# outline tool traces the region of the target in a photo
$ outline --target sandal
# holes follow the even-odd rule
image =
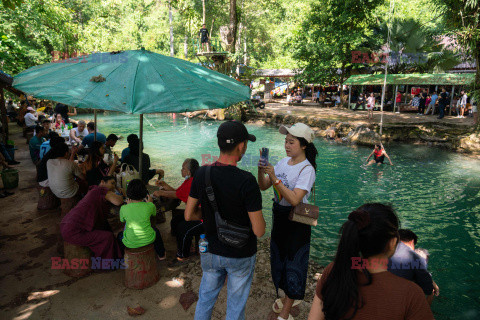
[[[290,314],[289,315],[287,319],[285,319],[279,316],[278,315],[277,320],[294,320],[293,316]]]
[[[275,302],[272,307],[273,311],[276,313],[280,313],[283,308],[283,303],[280,297],[279,299],[275,300]],[[294,300],[292,307],[294,307],[298,305],[303,301],[301,300]]]

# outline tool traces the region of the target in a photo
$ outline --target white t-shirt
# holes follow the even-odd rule
[[[57,197],[62,199],[69,198],[73,197],[77,192],[79,188],[78,183],[74,180],[75,176],[83,177],[81,170],[75,162],[64,159],[51,159],[47,161],[47,170],[48,176],[49,186],[51,190]]]
[[[307,159],[295,165],[289,165],[288,161],[292,158],[288,157],[282,159],[276,164],[274,168],[276,177],[281,180],[283,184],[290,190],[294,190],[295,188],[300,189],[307,191],[307,193],[304,197],[302,201],[304,203],[308,203],[308,199],[313,185],[315,181],[315,171],[313,167]],[[292,206],[283,198],[279,204],[283,206]]]
[[[84,140],[82,139],[90,133],[88,131],[85,127],[84,130],[81,132],[80,133],[78,127],[71,129],[71,133],[73,130],[75,137],[80,137],[81,140]],[[68,140],[71,142],[75,141],[71,138]]]
[[[25,122],[25,126],[27,127],[31,127],[36,125],[37,117],[33,114],[29,112],[25,114],[24,118]]]

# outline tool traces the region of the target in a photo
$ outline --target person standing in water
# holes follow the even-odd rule
[[[392,166],[393,164],[390,158],[381,144],[376,144],[374,149],[367,159],[366,158],[367,165],[378,164],[383,164],[385,158],[386,156]],[[374,157],[375,158],[369,161],[373,154]]]
[[[289,214],[293,208],[301,203],[307,203],[315,181],[317,150],[313,143],[315,135],[310,127],[302,123],[297,123],[290,127],[281,126],[279,132],[285,136],[285,150],[287,156],[278,162],[275,167],[261,159],[258,166],[258,183],[261,190],[266,190],[273,186],[275,196],[272,213],[273,219],[270,248],[271,256],[271,269],[272,277],[278,296],[278,289],[282,289],[285,293],[285,298],[276,300],[273,305],[274,312],[278,314],[277,320],[294,320],[290,312],[292,307],[297,305],[304,299],[306,286],[310,245],[311,226],[297,222],[289,220]]]

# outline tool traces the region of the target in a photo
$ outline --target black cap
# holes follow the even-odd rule
[[[218,144],[221,146],[235,145],[241,142],[248,140],[254,142],[256,141],[256,137],[248,132],[245,126],[241,122],[232,120],[224,122],[220,125],[217,132]]]

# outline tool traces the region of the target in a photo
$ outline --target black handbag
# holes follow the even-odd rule
[[[206,191],[209,200],[214,211],[217,230],[218,239],[223,243],[229,246],[236,248],[241,248],[245,246],[248,242],[250,238],[252,232],[250,227],[243,226],[224,220],[219,213],[218,206],[216,202],[214,193],[213,188],[211,184],[211,166],[207,166],[205,175]]]

